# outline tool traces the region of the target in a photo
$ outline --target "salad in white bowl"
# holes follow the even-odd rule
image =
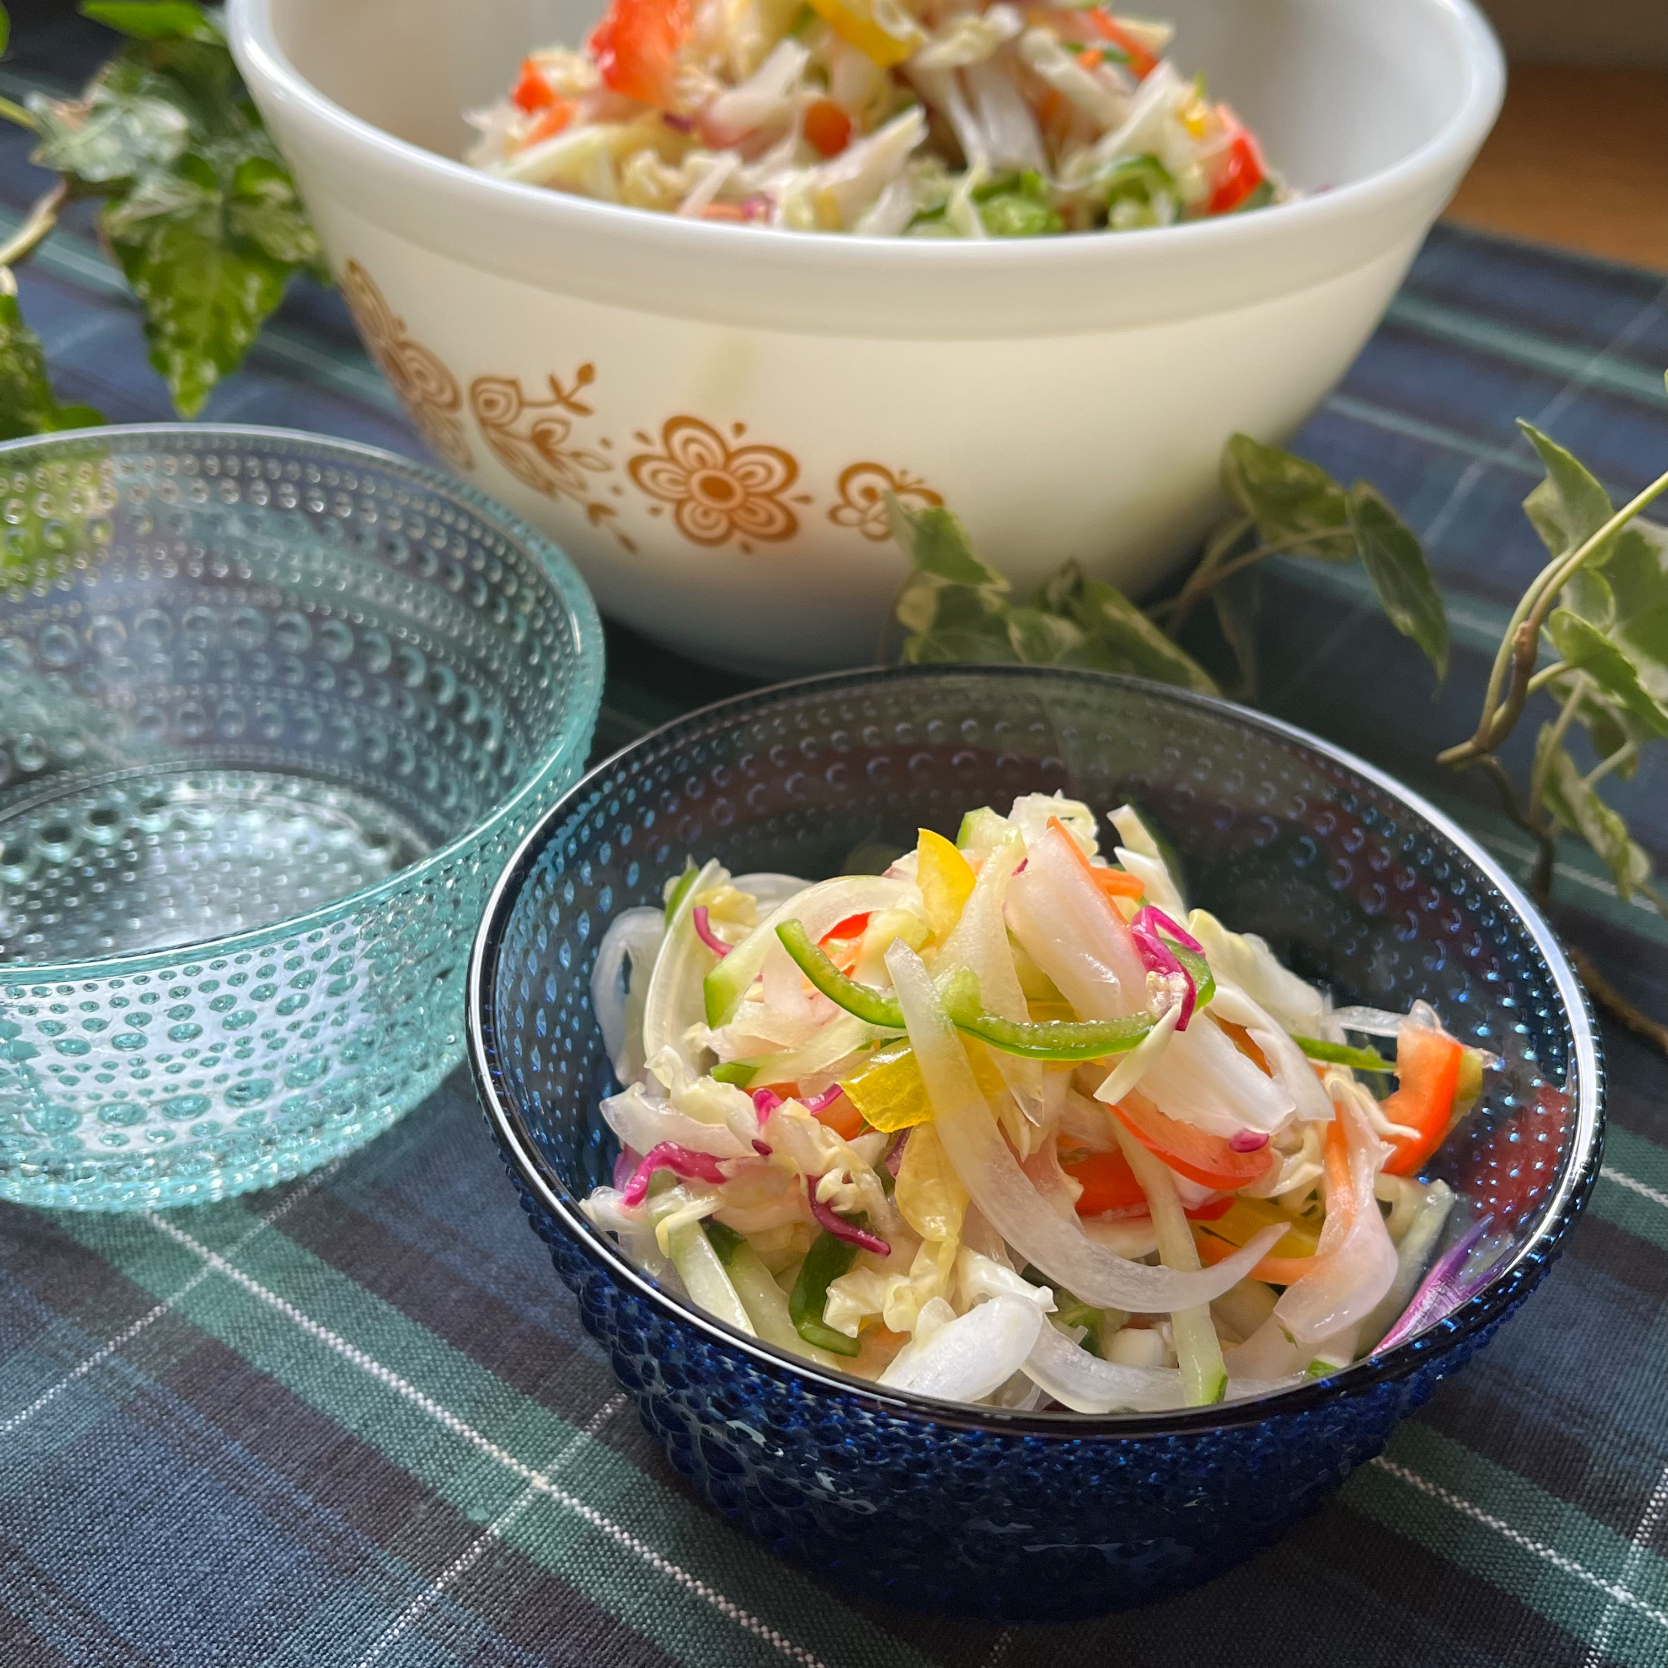
[[[1185,905],[1174,873],[1134,809],[1114,812],[1115,849],[1102,856],[1095,815],[1078,801],[1028,794],[1007,812],[971,810],[954,842],[931,832],[883,873],[811,882],[773,874],[732,876],[713,861],[670,884],[665,908],[628,911],[612,923],[592,972],[593,1005],[623,1090],[601,1106],[622,1147],[612,1185],[595,1188],[584,1208],[646,1271],[717,1318],[798,1357],[894,1388],[955,1401],[1097,1413],[1164,1410],[1271,1393],[1388,1347],[1451,1310],[1488,1276],[1487,1217],[1453,1232],[1454,1192],[1416,1175],[1478,1098],[1491,1057],[1450,1037],[1424,1003],[1405,1015],[1343,1007],[1284,967],[1265,943]],[[1394,1039],[1392,1058],[1349,1037]]]
[[[471,117],[481,134],[469,160],[504,178],[684,217],[863,235],[981,239],[1160,226],[1254,209],[1288,194],[1235,112],[1168,61],[1172,27],[1076,3],[1032,6],[960,0],[615,0],[583,49],[546,48],[526,57],[510,95]]]

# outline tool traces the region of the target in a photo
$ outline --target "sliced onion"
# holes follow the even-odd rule
[[[1090,1019],[1118,1018],[1146,1010],[1148,1004],[1146,969],[1126,926],[1088,877],[1078,856],[1065,848],[1066,837],[1051,829],[1031,846],[1025,869],[1007,884],[1006,919],[1025,950],[1066,997],[1080,1017]]]
[[[1268,1145],[1270,1138],[1267,1133],[1247,1130],[1242,1130],[1235,1133],[1229,1140],[1230,1149],[1239,1153],[1247,1153],[1261,1150]]]
[[[877,1381],[881,1386],[954,1401],[977,1402],[995,1391],[1025,1365],[1045,1324],[1041,1310],[1033,1303],[1018,1297],[1001,1295],[979,1304],[967,1313],[942,1325],[924,1341],[912,1341],[895,1357]]]
[[[838,1099],[844,1091],[837,1082],[828,1086],[817,1094],[807,1097],[797,1097],[806,1111],[814,1116],[824,1110]]]
[[[1051,1325],[1042,1327],[1023,1368],[1028,1377],[1062,1405],[1082,1413],[1102,1414],[1115,1411],[1163,1411],[1184,1406],[1180,1369],[1125,1366],[1093,1357]]]
[[[1214,1005],[1184,1032],[1177,1032],[1159,1057],[1145,1070],[1140,1089],[1166,1115],[1228,1139],[1246,1127],[1272,1134],[1282,1128],[1298,1109],[1292,1093],[1260,1071],[1213,1021]]]
[[[601,941],[591,975],[590,990],[592,1005],[609,1057],[621,1082],[629,1082],[641,1069],[641,1059],[627,1060],[631,1010],[641,1016],[652,969],[665,934],[664,911],[648,907],[625,910],[611,922]],[[631,969],[631,992],[624,987],[628,961]],[[636,1053],[641,1056],[640,1038]]]
[[[1183,1272],[1131,1262],[1092,1243],[1075,1220],[1066,1221],[1038,1192],[1008,1148],[975,1081],[960,1042],[939,1001],[930,975],[917,955],[900,941],[888,950],[887,963],[908,1028],[910,1040],[935,1113],[935,1128],[955,1171],[975,1204],[1007,1243],[1055,1284],[1064,1286],[1093,1306],[1142,1313],[1168,1312],[1209,1303],[1244,1277],[1284,1232],[1276,1225],[1264,1230],[1231,1257],[1207,1270]]]
[[[667,928],[666,936],[649,982],[643,1022],[643,1046],[646,1058],[652,1059],[663,1048],[671,1047],[685,1063],[693,1066],[683,1034],[703,1018],[702,979],[709,965],[692,925],[693,899],[706,889],[719,883],[726,873],[714,859],[702,867]]]
[[[778,977],[797,999],[803,977],[776,937],[776,928],[789,919],[799,919],[815,941],[848,916],[901,905],[919,893],[909,881],[870,876],[853,876],[812,884],[788,897],[734,947],[724,963],[724,978],[743,992],[767,965],[775,968]]]
[[[746,893],[753,898],[757,910],[766,915],[814,883],[802,878],[774,872],[757,872],[734,877],[731,884],[739,891]]]
[[[1231,980],[1219,978],[1210,1012],[1222,1020],[1243,1026],[1264,1056],[1271,1076],[1291,1098],[1302,1121],[1331,1122],[1333,1115],[1332,1103],[1309,1060],[1282,1026],[1266,1010]]]
[[[934,962],[935,977],[941,980],[961,968],[972,972],[979,980],[981,999],[986,1010],[1011,1021],[1028,1021],[1030,1013],[1015,967],[1003,911],[1009,882],[1025,856],[1025,846],[1016,832],[1009,834],[986,859],[958,921]],[[1041,1062],[993,1050],[993,1061],[1024,1116],[1034,1125],[1044,1121],[1044,1075]]]
[[[1275,1317],[1301,1347],[1311,1346],[1366,1318],[1387,1293],[1397,1274],[1397,1254],[1376,1201],[1375,1182],[1383,1147],[1361,1110],[1351,1099],[1338,1103],[1348,1145],[1352,1203],[1348,1229],[1336,1245],[1329,1245],[1324,1229],[1314,1268],[1288,1287],[1276,1304]],[[1327,1202],[1328,1224],[1345,1216],[1341,1201],[1333,1199],[1329,1188]]]

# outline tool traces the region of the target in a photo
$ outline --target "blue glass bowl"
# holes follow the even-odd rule
[[[463,1056],[463,963],[491,882],[534,821],[580,775],[599,704],[603,653],[595,607],[564,556],[520,521],[449,477],[366,447],[278,430],[165,426],[91,431],[0,446],[0,1197],[40,1205],[119,1209],[203,1201],[297,1175],[366,1140],[422,1099]]]
[[[719,705],[669,725],[597,768],[542,820],[496,887],[470,963],[470,1054],[488,1117],[528,1214],[651,1433],[709,1502],[783,1554],[862,1594],[918,1609],[1049,1620],[1090,1615],[1172,1594],[1247,1558],[1320,1502],[1525,1299],[1559,1251],[1600,1166],[1602,1067],[1585,997],[1549,929],[1515,887],[1461,830],[1372,768],[1300,732],[1221,702],[1088,671],[910,668],[810,680]],[[652,901],[689,854],[743,870],[829,875],[858,844],[912,845],[918,824],[952,834],[965,807],[1058,788],[1104,811],[1129,798],[1143,807],[1178,849],[1192,897],[1238,928],[1262,933],[1289,964],[1344,999],[1401,1009],[1417,997],[1434,1002],[1452,1028],[1506,1057],[1481,1106],[1432,1166],[1512,1233],[1493,1282],[1451,1316],[1380,1357],[1264,1402],[1123,1419],[974,1409],[886,1391],[790,1359],[664,1294],[582,1218],[576,1201],[610,1174],[617,1146],[596,1108],[612,1079],[587,995],[594,949],[613,914]]]

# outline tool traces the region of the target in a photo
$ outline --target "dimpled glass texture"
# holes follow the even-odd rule
[[[559,551],[487,500],[441,475],[369,448],[274,431],[156,426],[0,446],[0,1197],[41,1205],[116,1209],[203,1201],[300,1174],[367,1139],[415,1104],[462,1058],[463,964],[489,886],[530,825],[580,774],[599,700],[603,646],[590,597]]]
[[[915,668],[815,680],[728,703],[670,725],[598,769],[543,820],[496,890],[470,969],[470,1052],[490,1121],[530,1217],[652,1435],[708,1501],[775,1549],[855,1591],[912,1608],[1024,1618],[1079,1617],[1146,1601],[1192,1585],[1247,1557],[1324,1499],[1526,1297],[1556,1253],[1598,1170],[1601,1073],[1590,1018],[1566,961],[1516,891],[1463,836],[1361,765],[1252,713],[1138,682],[1069,670]],[[596,1107],[613,1082],[590,1007],[587,978],[602,931],[620,910],[655,901],[686,859],[716,856],[731,868],[829,876],[858,845],[912,846],[919,824],[953,836],[964,808],[1061,788],[1103,812],[1130,798],[1142,806],[1178,849],[1192,898],[1240,929],[1262,932],[1289,963],[1345,999],[1397,1007],[1427,997],[1461,1036],[1485,1042],[1507,1060],[1482,1105],[1436,1167],[1511,1231],[1513,1250],[1495,1281],[1457,1314],[1377,1360],[1261,1404],[1129,1418],[1004,1413],[894,1395],[797,1364],[662,1295],[577,1213],[576,1200],[609,1175],[617,1148]]]

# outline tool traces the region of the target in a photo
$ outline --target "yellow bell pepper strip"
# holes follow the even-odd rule
[[[872,0],[809,0],[812,9],[844,40],[861,51],[884,70],[905,62],[925,41],[925,32],[897,7],[882,7],[889,14],[883,24]]]
[[[1259,1232],[1271,1226],[1285,1226],[1286,1233],[1271,1249],[1270,1256],[1289,1258],[1314,1256],[1318,1246],[1318,1228],[1307,1221],[1296,1218],[1270,1201],[1241,1195],[1234,1198],[1225,1212],[1209,1220],[1206,1230],[1235,1247],[1242,1247]]]
[[[902,1040],[875,1052],[854,1076],[837,1085],[871,1129],[892,1133],[933,1121],[934,1111],[910,1043]],[[969,1050],[969,1062],[981,1090],[988,1098],[1001,1092],[1006,1084],[984,1050]]]
[[[857,1254],[858,1247],[824,1230],[813,1244],[802,1265],[789,1299],[789,1315],[798,1334],[806,1343],[840,1356],[855,1357],[862,1351],[859,1342],[825,1325],[824,1316],[829,1284],[848,1272]]]
[[[1324,1063],[1338,1064],[1359,1071],[1374,1073],[1389,1073],[1395,1070],[1393,1063],[1372,1049],[1354,1047],[1293,1034],[1292,1040],[1307,1058]]]
[[[879,1050],[851,1077],[840,1081],[840,1088],[870,1127],[888,1134],[931,1121],[933,1109],[912,1050],[907,1041]]]
[[[975,886],[977,877],[969,862],[950,841],[930,830],[922,828],[919,832],[917,881],[934,937],[941,941],[947,938],[956,925]]]

